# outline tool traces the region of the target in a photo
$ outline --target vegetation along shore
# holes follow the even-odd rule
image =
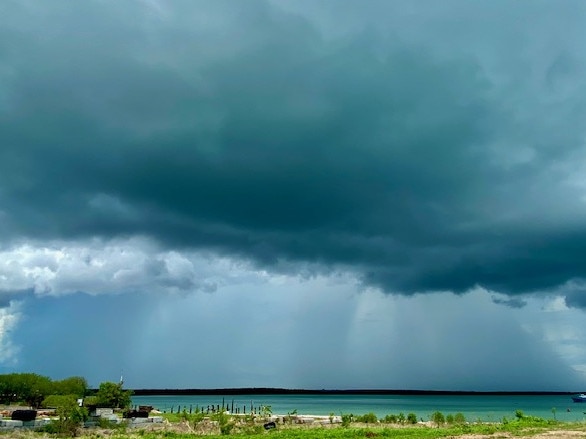
[[[192,438],[196,436],[217,437],[229,435],[251,438],[270,437],[287,439],[306,438],[433,438],[453,437],[470,438],[510,438],[520,436],[542,438],[586,438],[586,422],[560,422],[555,419],[555,409],[552,409],[552,420],[526,415],[521,409],[497,422],[484,422],[469,420],[461,413],[443,413],[437,410],[425,421],[415,413],[392,413],[380,418],[373,413],[356,414],[344,413],[332,413],[328,416],[301,415],[294,411],[287,413],[273,413],[270,406],[262,406],[252,414],[232,413],[229,407],[198,407],[173,413],[162,413],[150,407],[131,407],[131,391],[123,388],[123,383],[104,382],[96,389],[89,389],[86,380],[79,376],[56,381],[33,373],[0,375],[0,437],[15,438],[81,437],[86,438]]]

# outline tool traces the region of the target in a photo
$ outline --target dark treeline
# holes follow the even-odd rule
[[[569,395],[576,392],[544,391],[535,392],[527,391],[448,391],[426,390],[407,390],[385,389],[344,389],[340,390],[328,389],[295,389],[273,388],[264,388],[254,387],[252,388],[231,388],[209,389],[163,389],[151,388],[133,389],[133,394],[138,396],[143,395],[266,395],[289,394],[297,394],[318,395],[322,394],[334,395],[338,394],[345,395],[506,395]]]

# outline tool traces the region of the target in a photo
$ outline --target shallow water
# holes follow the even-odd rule
[[[271,406],[273,414],[286,414],[296,410],[298,414],[328,415],[332,413],[339,415],[343,413],[363,414],[373,412],[380,418],[388,414],[415,413],[419,419],[428,420],[433,412],[440,411],[445,415],[463,413],[468,421],[502,421],[503,417],[514,418],[516,410],[522,410],[524,414],[550,419],[556,418],[561,421],[586,421],[586,404],[574,403],[568,395],[345,395],[308,395],[272,394],[266,395],[156,395],[135,396],[132,399],[134,405],[151,405],[162,411],[193,410],[197,407],[206,409],[208,405],[222,405],[222,400],[229,409],[233,406],[250,414],[250,406],[257,408],[262,405]]]

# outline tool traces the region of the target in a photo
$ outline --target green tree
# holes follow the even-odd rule
[[[123,383],[104,382],[100,384],[97,394],[96,394],[98,403],[97,405],[104,407],[108,407],[124,409],[129,408],[131,404],[131,399],[132,391],[122,389]]]
[[[9,405],[16,400],[17,396],[16,383],[16,374],[4,374],[0,376],[0,403],[4,404]]]
[[[58,419],[53,421],[48,427],[46,431],[53,433],[70,436],[72,437],[76,436],[81,425],[88,417],[87,408],[78,406],[75,395],[54,395],[46,400],[52,398],[57,405],[56,412]]]
[[[5,404],[9,404],[13,402],[23,402],[35,408],[39,407],[44,398],[52,392],[52,381],[47,377],[32,373],[18,373],[14,374],[2,375],[0,379],[0,398]]]
[[[53,383],[53,393],[59,395],[75,395],[80,398],[85,396],[87,392],[88,387],[86,379],[82,377],[77,376],[73,376]]]

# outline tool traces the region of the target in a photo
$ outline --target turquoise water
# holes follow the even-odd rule
[[[553,408],[555,408],[555,419],[562,421],[586,421],[586,404],[574,403],[568,395],[399,395],[288,395],[154,395],[136,396],[132,397],[134,405],[151,405],[162,411],[180,410],[213,405],[222,405],[222,399],[230,409],[232,403],[242,411],[244,406],[249,414],[251,404],[255,407],[266,405],[271,406],[273,414],[286,414],[295,410],[300,414],[328,415],[332,413],[338,415],[344,413],[362,414],[373,412],[380,418],[388,414],[413,413],[424,420],[429,420],[430,415],[436,411],[448,414],[463,413],[468,421],[501,421],[504,417],[513,418],[516,410],[522,410],[525,414],[550,419],[554,418]]]

